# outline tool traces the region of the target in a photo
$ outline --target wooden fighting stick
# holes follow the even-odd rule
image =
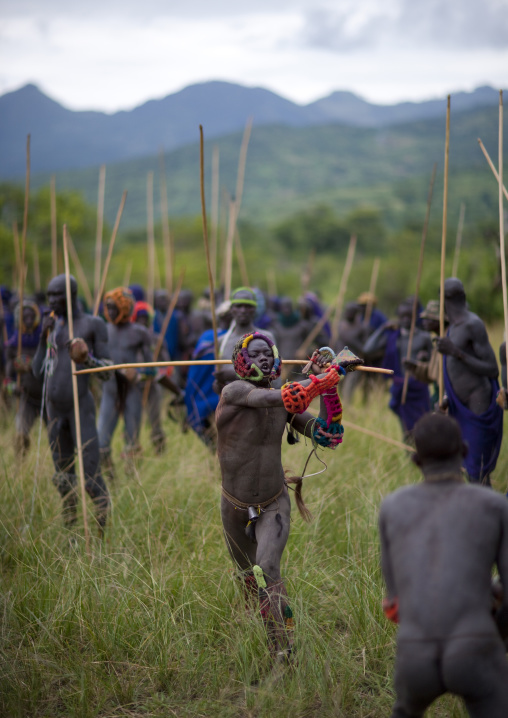
[[[444,176],[443,203],[442,238],[441,247],[441,260],[440,283],[440,337],[444,337],[445,329],[445,322],[444,318],[445,312],[445,299],[444,294],[445,272],[446,249],[447,212],[448,190],[449,149],[450,125],[450,95],[448,95],[447,100],[446,132],[445,147]],[[442,405],[444,394],[444,355],[439,363],[439,404]]]

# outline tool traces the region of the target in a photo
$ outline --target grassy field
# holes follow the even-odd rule
[[[120,474],[111,489],[113,510],[104,545],[94,538],[92,559],[86,555],[80,522],[76,531],[77,545],[72,547],[60,517],[60,502],[51,481],[52,464],[44,431],[37,462],[37,430],[33,434],[32,451],[23,463],[13,454],[13,422],[4,417],[0,445],[3,477],[0,483],[1,548],[0,603],[0,715],[11,718],[63,716],[80,718],[147,717],[287,717],[333,716],[375,718],[389,715],[393,699],[392,676],[395,631],[381,613],[382,589],[376,519],[382,497],[399,486],[419,480],[419,473],[404,452],[352,430],[346,430],[344,444],[325,456],[329,470],[304,482],[304,495],[315,519],[305,525],[294,509],[292,529],[282,565],[296,620],[296,663],[290,668],[271,671],[260,617],[246,613],[240,589],[222,539],[219,510],[220,482],[217,461],[192,433],[181,434],[176,424],[167,421],[168,449],[162,457],[152,456],[147,432],[142,435],[145,453],[134,476]],[[400,440],[398,423],[388,410],[386,393],[374,393],[367,408],[356,401],[345,409],[343,418]],[[301,472],[310,447],[302,443],[292,447],[283,442],[283,465]],[[467,715],[458,700],[445,696],[427,715],[454,718]],[[506,492],[508,449],[505,443],[495,475],[495,487]],[[119,432],[113,446],[118,457],[122,446]],[[320,470],[315,461],[308,471]]]

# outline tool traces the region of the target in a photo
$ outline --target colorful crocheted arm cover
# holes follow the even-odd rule
[[[340,380],[340,375],[343,371],[340,367],[332,366],[325,370],[324,376],[319,377],[311,376],[311,385],[305,386],[297,382],[286,383],[281,389],[281,393],[284,406],[288,413],[297,414],[303,413],[309,406],[314,398],[337,386]]]

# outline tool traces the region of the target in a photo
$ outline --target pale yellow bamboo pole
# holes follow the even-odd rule
[[[211,258],[212,274],[214,285],[216,285],[217,277],[218,232],[219,220],[219,149],[218,145],[214,145],[212,153],[212,174],[211,197],[211,231],[210,252]]]
[[[71,358],[72,387],[73,395],[75,424],[80,486],[85,538],[85,543],[87,554],[90,554],[90,543],[86,503],[85,480],[85,476],[83,458],[83,453],[79,404],[78,380],[76,374],[76,365]],[[68,250],[66,225],[64,223],[63,230],[63,246],[66,286],[67,311],[69,342],[74,338],[73,323],[73,314]]]
[[[478,137],[478,142],[483,153],[486,158],[489,165],[495,177],[497,182],[499,183],[499,176],[497,171],[488,153],[481,140]],[[503,194],[508,201],[508,192],[506,188],[503,183]]]
[[[240,272],[242,284],[244,286],[250,286],[246,262],[239,234],[237,228],[235,231],[235,244],[238,264]]]
[[[165,288],[170,295],[173,290],[174,254],[173,244],[169,224],[169,216],[167,192],[166,172],[165,165],[164,152],[161,148],[159,155],[160,171],[160,192],[161,214],[161,219],[163,242],[165,265]]]
[[[406,451],[415,452],[415,448],[409,445],[390,438],[378,433],[360,426],[349,421],[342,420],[342,424],[345,428],[354,430],[376,439],[380,440],[397,448],[402,449]]]
[[[129,260],[125,265],[125,269],[122,286],[124,287],[128,287],[130,283],[130,279],[132,271],[133,264],[133,260]]]
[[[505,347],[507,363],[508,366],[508,298],[507,291],[506,268],[505,239],[503,197],[503,93],[500,89],[499,98],[499,152],[498,156],[499,170],[499,177],[498,181],[499,189],[499,213],[500,235],[500,252],[502,279],[503,302],[504,314],[505,336]]]
[[[441,248],[440,294],[440,336],[444,338],[445,324],[444,320],[445,308],[445,298],[444,293],[445,273],[446,247],[447,215],[448,187],[449,149],[450,123],[450,95],[448,95],[447,100],[446,130],[445,149],[444,172],[443,207],[442,237]],[[444,395],[444,355],[439,363],[439,403],[442,403]]]
[[[434,164],[429,187],[426,211],[422,235],[416,281],[415,292],[413,303],[412,318],[407,350],[406,357],[409,360],[411,357],[413,341],[416,324],[419,295],[421,278],[423,266],[424,253],[430,215],[431,205],[433,193],[433,189],[437,167],[437,163]],[[404,378],[404,382],[401,401],[402,405],[405,405],[409,380],[409,373],[406,369]]]
[[[465,210],[465,204],[466,203],[462,202],[460,208],[458,225],[456,239],[455,250],[452,268],[452,277],[458,277],[458,269],[462,239],[462,235],[464,222]]]
[[[226,264],[227,244],[227,240],[229,232],[228,221],[230,195],[223,186],[221,194],[219,225],[219,244],[221,251],[221,261],[220,265],[221,269],[220,276],[220,283],[222,287],[225,287]]]
[[[364,325],[369,327],[374,304],[373,299],[375,295],[379,273],[380,262],[380,258],[375,258],[373,265],[369,289],[369,294],[370,296],[366,306],[366,310],[364,320]]]
[[[132,368],[136,368],[178,366],[220,365],[232,364],[232,360],[228,359],[212,359],[208,360],[176,360],[151,362],[129,363],[90,368],[74,372],[77,375]],[[383,374],[386,375],[393,375],[393,370],[362,365],[355,367],[355,371]],[[293,365],[304,365],[308,363],[308,359],[292,359],[286,360],[282,359],[282,364]]]
[[[67,234],[68,250],[72,259],[76,273],[78,282],[84,295],[89,307],[93,307],[94,301],[86,276],[84,272],[72,239],[69,231],[67,229]]]
[[[13,234],[14,249],[15,261],[15,285],[19,286],[21,271],[21,267],[20,246],[18,226],[16,219],[12,224]]]
[[[127,195],[127,191],[124,190],[118,211],[109,245],[108,252],[101,278],[101,283],[99,292],[95,300],[93,315],[97,316],[101,299],[104,289],[115,242]]]
[[[23,320],[23,307],[24,295],[25,273],[26,251],[26,243],[28,219],[28,214],[30,187],[30,134],[28,134],[26,144],[26,167],[25,190],[24,205],[23,222],[21,244],[19,282],[19,315],[18,334],[17,353],[20,357],[22,353],[22,336],[24,327]],[[17,387],[20,388],[21,384],[21,375],[18,371],[17,378]]]
[[[224,294],[224,298],[227,302],[230,298],[232,286],[232,271],[233,249],[233,243],[235,231],[235,202],[230,196],[229,205],[229,211],[228,232],[226,241],[225,264],[225,278],[224,283],[225,287]]]
[[[334,311],[334,317],[332,321],[331,341],[332,347],[336,347],[338,340],[338,327],[341,316],[350,273],[353,263],[355,254],[357,239],[356,235],[352,235],[350,239],[346,260],[342,274]]]
[[[204,143],[203,128],[201,124],[199,127],[200,135],[200,181],[201,201],[202,213],[203,235],[208,275],[210,294],[211,314],[214,339],[214,349],[215,357],[219,357],[218,331],[215,306],[215,287],[211,264],[208,236],[204,181]]]
[[[55,175],[52,175],[50,182],[50,205],[51,227],[51,267],[52,277],[55,277],[58,273],[58,261],[57,238],[57,219],[56,212],[57,214],[56,201],[56,180]]]
[[[163,344],[165,335],[176,306],[185,276],[185,268],[183,268],[175,291],[173,295],[160,330],[158,340],[153,355],[153,362],[157,361],[160,352]],[[142,408],[145,409],[147,403],[151,385],[152,385],[152,379],[147,377],[144,388],[142,399]]]
[[[34,275],[34,288],[36,292],[40,291],[41,287],[41,281],[40,266],[38,250],[36,243],[33,246],[33,253]]]
[[[252,129],[252,125],[253,121],[252,117],[249,117],[245,128],[240,151],[235,198],[235,225],[239,215],[243,193],[244,182],[246,162],[247,152]]]
[[[147,271],[147,301],[152,307],[154,303],[155,269],[155,247],[154,228],[153,205],[153,182],[154,174],[152,170],[147,173],[147,192],[146,197],[147,219],[147,252],[148,256]]]
[[[100,168],[99,175],[98,195],[96,237],[95,252],[94,289],[94,295],[96,299],[100,287],[101,281],[102,251],[104,212],[106,167],[103,163]]]

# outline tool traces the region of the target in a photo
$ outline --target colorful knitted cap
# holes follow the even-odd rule
[[[23,308],[30,308],[34,312],[35,316],[34,322],[32,327],[32,331],[36,329],[39,325],[41,316],[39,307],[35,302],[31,300],[25,299],[23,302]],[[19,328],[20,303],[19,305],[19,301],[15,308],[14,312],[14,316],[15,326]],[[22,329],[25,330],[24,324]]]
[[[104,305],[104,314],[107,321],[114,324],[120,324],[128,321],[134,308],[134,296],[131,290],[125,287],[118,287],[104,294],[103,307]],[[118,315],[114,321],[110,317],[107,306],[108,302],[113,302],[118,310]]]
[[[154,315],[154,311],[152,307],[148,302],[143,301],[139,301],[135,303],[133,312],[131,318],[131,322],[136,322],[139,316],[147,316],[149,320],[149,326],[152,326]]]
[[[233,366],[236,374],[241,379],[252,381],[260,381],[267,378],[271,381],[276,379],[280,376],[281,370],[281,360],[276,346],[270,338],[260,332],[253,332],[244,335],[235,345],[232,355]],[[248,344],[255,339],[262,339],[271,349],[273,354],[274,362],[272,369],[268,377],[254,364],[248,354]]]
[[[257,302],[256,295],[253,289],[249,287],[240,287],[235,289],[231,296],[231,305],[240,304],[245,304],[257,307]],[[250,294],[250,298],[248,297],[236,297],[236,295],[241,292]]]

